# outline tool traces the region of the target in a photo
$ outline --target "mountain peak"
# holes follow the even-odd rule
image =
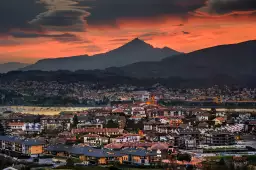
[[[151,48],[153,47],[149,44],[148,44],[142,40],[138,38],[136,38],[127,43],[122,46],[123,47],[134,47],[135,46],[139,48],[144,47],[151,47]]]
[[[137,37],[138,38],[136,38],[129,42],[132,43],[145,43],[145,42]]]

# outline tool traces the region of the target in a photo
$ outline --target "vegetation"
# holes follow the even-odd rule
[[[105,126],[107,128],[118,128],[119,126],[118,122],[112,121],[114,120],[109,120]]]
[[[137,134],[138,130],[143,129],[144,125],[143,120],[138,121],[137,124],[134,120],[128,119],[127,119],[126,123],[125,130],[132,132],[136,132]]]
[[[75,166],[74,165],[74,161],[70,158],[69,157],[66,161],[66,166],[71,167]]]
[[[72,126],[76,128],[78,123],[78,116],[76,115],[75,114],[73,118],[73,122]]]
[[[177,160],[180,161],[184,161],[191,162],[191,156],[192,155],[188,154],[184,153],[186,154],[178,154],[177,156]]]

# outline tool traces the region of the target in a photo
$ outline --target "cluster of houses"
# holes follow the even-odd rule
[[[221,150],[221,146],[231,146],[236,152],[246,150],[246,148],[236,148],[238,138],[241,133],[254,133],[256,124],[253,114],[237,113],[234,115],[233,113],[217,112],[213,110],[209,111],[196,108],[168,107],[163,107],[155,104],[153,100],[145,103],[120,104],[109,107],[89,110],[81,112],[71,113],[63,113],[53,116],[45,116],[13,113],[5,114],[0,117],[3,133],[0,137],[0,150],[5,153],[13,152],[28,155],[50,154],[55,156],[76,157],[82,160],[98,164],[107,164],[113,161],[121,163],[145,165],[153,164],[168,158],[168,155],[181,149],[186,150],[201,149],[205,152],[214,152],[214,150]],[[54,129],[58,133],[50,134]],[[133,125],[129,125],[129,121],[133,121]],[[136,124],[137,129],[133,128]]]

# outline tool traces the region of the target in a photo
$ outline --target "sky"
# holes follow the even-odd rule
[[[116,48],[128,42],[137,37],[154,46],[162,48],[166,46],[175,50],[186,53],[200,49],[223,44],[229,44],[256,39],[256,0],[0,0],[0,63],[13,62],[33,63],[40,59],[72,56],[86,54],[91,55],[99,53],[103,53]]]

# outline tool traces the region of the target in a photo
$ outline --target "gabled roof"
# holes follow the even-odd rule
[[[216,121],[216,120],[222,122],[226,121],[225,120],[225,118],[223,117],[218,117],[213,120]]]
[[[26,123],[22,122],[12,122],[8,123],[8,126],[22,126]]]
[[[3,141],[13,142],[16,143],[23,144],[27,146],[31,146],[44,145],[45,143],[44,141],[33,139],[23,139],[19,137],[13,136],[0,136],[0,140]]]
[[[120,152],[126,155],[139,156],[143,157],[148,156],[155,156],[157,155],[156,151],[149,151],[145,149],[141,149],[127,148],[128,149],[124,149]]]
[[[79,155],[83,155],[91,157],[95,157],[99,158],[106,157],[118,157],[124,155],[118,151],[113,151],[106,149],[97,149],[87,146],[83,147],[77,146],[57,145],[53,145],[46,148],[46,150],[56,152],[67,152],[71,154]]]

